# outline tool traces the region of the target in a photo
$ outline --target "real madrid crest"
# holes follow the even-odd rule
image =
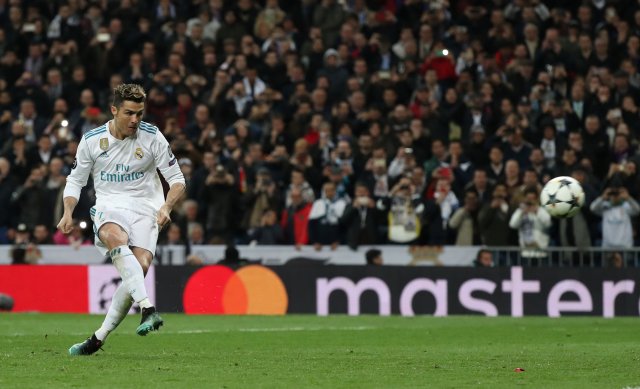
[[[108,138],[101,138],[100,141],[100,147],[103,151],[107,151],[109,147],[109,143]]]
[[[144,154],[141,148],[139,146],[137,149],[136,147],[135,154],[134,152],[136,159],[138,159],[139,160],[143,158]]]

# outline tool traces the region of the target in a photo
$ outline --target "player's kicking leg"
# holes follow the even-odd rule
[[[110,249],[109,254],[114,264],[118,270],[123,280],[113,297],[111,306],[101,327],[90,337],[82,343],[75,344],[69,350],[70,355],[91,355],[100,349],[109,333],[115,329],[126,316],[134,299],[142,309],[142,317],[140,326],[136,330],[137,334],[143,336],[150,332],[158,329],[163,325],[163,321],[148,298],[144,282],[144,277],[151,263],[152,257],[151,252],[135,247],[131,250],[126,244],[129,235],[118,225],[113,223],[106,223],[100,230],[100,240]]]
[[[100,350],[104,342],[98,339],[94,333],[91,337],[87,338],[84,342],[75,344],[69,348],[69,354],[75,356],[90,355]]]
[[[158,329],[163,323],[155,308],[148,297],[144,283],[144,277],[152,261],[152,253],[139,247],[133,247],[133,250],[128,246],[129,236],[119,225],[112,223],[107,223],[100,228],[99,232],[101,241],[110,249],[110,255],[114,264],[122,278],[122,283],[129,293],[131,297],[142,309],[142,318],[140,326],[136,330],[137,334],[143,336],[150,332]]]
[[[125,287],[121,283],[113,295],[110,307],[101,327],[90,337],[82,343],[74,344],[69,350],[69,355],[90,355],[98,351],[102,346],[106,340],[107,336],[114,330],[126,316],[132,304],[132,299]]]
[[[137,328],[136,333],[139,335],[144,336],[148,333],[159,329],[159,327],[163,325],[163,320],[153,306],[149,302],[149,306],[140,305],[142,309],[142,316],[140,324]],[[152,262],[153,255],[148,250],[137,247],[133,247],[132,252],[137,259],[144,272],[145,275]]]

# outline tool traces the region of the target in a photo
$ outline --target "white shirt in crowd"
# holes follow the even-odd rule
[[[602,197],[598,197],[591,205],[590,210],[595,213],[602,216],[602,247],[617,248],[631,248],[633,245],[633,231],[631,219],[634,216],[640,214],[640,205],[632,197],[619,204],[614,204],[608,200],[606,200]]]

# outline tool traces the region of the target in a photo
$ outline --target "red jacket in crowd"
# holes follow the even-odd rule
[[[305,204],[305,205],[294,210],[293,206],[288,208],[283,211],[281,221],[281,226],[288,240],[293,237],[293,243],[297,245],[305,245],[309,242],[308,231],[308,227],[309,215],[313,204]]]

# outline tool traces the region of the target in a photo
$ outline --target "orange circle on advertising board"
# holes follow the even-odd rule
[[[279,277],[271,270],[265,267],[258,265],[250,265],[242,268],[236,271],[236,275],[242,282],[247,292],[247,300],[248,304],[246,314],[271,315],[285,314],[288,306],[288,296],[284,285]]]
[[[236,271],[224,266],[215,265],[201,268],[192,275],[185,286],[183,297],[183,308],[185,313],[192,314],[245,314],[278,315],[285,314],[288,307],[288,296],[284,284],[275,272],[261,265],[251,265],[241,268]]]
[[[247,313],[248,299],[248,294],[245,285],[236,272],[226,283],[223,289],[222,296],[222,313],[229,314],[234,314],[238,315]]]

